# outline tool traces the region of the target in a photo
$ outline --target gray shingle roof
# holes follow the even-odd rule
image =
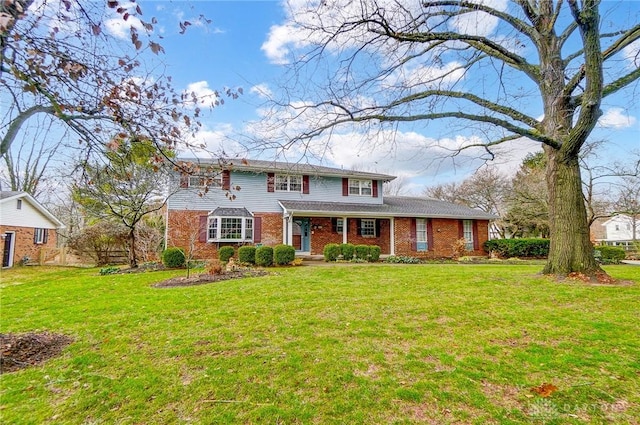
[[[383,204],[361,204],[334,202],[288,201],[279,201],[284,208],[297,214],[305,213],[312,214],[330,214],[336,216],[344,215],[348,216],[353,215],[385,217],[422,217],[468,219],[481,219],[492,220],[498,217],[483,211],[448,202],[424,198],[386,196]]]
[[[221,217],[254,217],[246,208],[229,208],[217,207],[210,215]]]
[[[12,197],[19,194],[23,193],[24,192],[16,191],[0,191],[0,199],[4,199]]]
[[[316,176],[348,177],[374,179],[385,181],[391,181],[397,177],[385,174],[349,170],[338,168],[322,166],[305,163],[293,163],[248,159],[212,159],[190,158],[181,158],[180,161],[191,162],[197,164],[209,166],[220,166],[226,169],[232,169],[257,172],[280,172],[298,174],[306,174]]]

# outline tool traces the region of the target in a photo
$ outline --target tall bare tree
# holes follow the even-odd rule
[[[290,115],[311,120],[311,129],[300,132],[292,142],[309,142],[320,137],[327,137],[344,125],[377,130],[390,123],[392,132],[401,124],[411,123],[415,126],[433,120],[449,120],[451,126],[465,122],[476,130],[468,142],[454,147],[455,152],[478,147],[491,158],[499,145],[527,140],[540,142],[546,157],[546,182],[548,186],[551,242],[549,257],[543,273],[564,275],[575,271],[593,275],[602,272],[594,258],[581,184],[579,154],[601,115],[602,100],[632,85],[640,76],[640,57],[632,44],[640,38],[637,10],[631,2],[602,2],[598,0],[517,0],[509,2],[495,2],[467,0],[441,0],[414,2],[375,0],[324,0],[290,3],[296,10],[291,12],[288,27],[300,31],[294,39],[296,46],[306,46],[309,50],[297,52],[287,97],[302,96],[302,101],[286,102],[294,110]],[[322,86],[325,90],[312,97],[322,74]],[[610,21],[602,23],[602,17],[615,12]],[[315,77],[314,84],[304,83],[307,76]]]

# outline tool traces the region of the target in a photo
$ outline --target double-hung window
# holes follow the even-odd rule
[[[336,218],[336,232],[340,234],[342,234],[344,231],[344,221],[342,218],[338,218],[337,220]]]
[[[245,217],[228,217],[210,216],[208,223],[208,240],[211,242],[234,242],[253,241],[253,218]]]
[[[367,180],[349,179],[349,195],[372,196],[372,180]]]
[[[218,173],[213,176],[209,176],[197,175],[189,176],[189,184],[188,182],[189,187],[222,187],[222,173]]]
[[[34,231],[34,238],[33,240],[34,244],[43,244],[47,243],[47,230],[42,228],[35,228]]]
[[[422,218],[423,219],[416,219],[416,238],[417,246],[416,244],[417,251],[428,251],[427,226],[427,220]]]
[[[471,220],[463,220],[463,236],[465,240],[465,248],[468,252],[473,250],[473,242],[474,238],[473,231],[473,221]]]
[[[275,177],[275,191],[302,192],[302,176],[298,175],[284,175],[277,174]]]

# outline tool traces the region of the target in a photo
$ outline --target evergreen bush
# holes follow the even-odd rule
[[[549,248],[549,239],[533,238],[518,238],[516,239],[496,239],[485,242],[484,246],[485,250],[496,253],[501,258],[525,257],[526,258],[545,258],[548,256]]]
[[[330,243],[332,244],[326,244],[323,250],[324,260],[327,262],[335,262],[341,254],[341,248],[339,244]]]
[[[381,253],[381,249],[378,245],[373,245],[369,247],[369,256],[368,260],[371,262],[378,262],[380,258]]]
[[[182,268],[185,266],[186,258],[184,251],[180,248],[176,247],[171,247],[162,252],[162,261],[165,267],[170,268]]]
[[[341,252],[344,260],[349,261],[350,261],[354,258],[355,252],[355,247],[353,244],[347,243],[348,244],[343,244],[339,247],[341,247]]]
[[[370,250],[369,245],[356,245],[355,248],[355,258],[359,260],[368,260]]]
[[[268,267],[273,265],[273,248],[268,246],[262,246],[256,249],[255,258],[255,265],[263,267]]]
[[[595,247],[595,250],[600,253],[600,261],[604,264],[619,264],[621,260],[625,260],[625,252],[622,248],[604,245]]]
[[[238,248],[238,259],[240,263],[247,264],[255,264],[256,247],[252,246],[243,246]]]
[[[219,248],[218,252],[219,260],[223,263],[228,263],[230,258],[234,256],[235,252],[234,248],[231,246],[224,246]]]
[[[293,262],[295,258],[295,247],[288,245],[281,244],[274,247],[274,260],[276,265],[287,265]]]

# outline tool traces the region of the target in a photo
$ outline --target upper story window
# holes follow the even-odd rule
[[[287,175],[275,174],[275,191],[302,192],[302,176],[298,175]]]
[[[367,180],[349,179],[349,195],[371,196],[373,192],[372,191],[372,180]]]
[[[22,209],[22,201],[23,200],[19,199],[17,201],[17,209],[20,210]]]
[[[222,174],[219,173],[213,176],[199,176],[195,175],[189,176],[188,181],[188,187],[222,187]]]
[[[253,241],[253,218],[243,217],[226,217],[210,216],[208,223],[208,240],[211,242],[236,242]]]

